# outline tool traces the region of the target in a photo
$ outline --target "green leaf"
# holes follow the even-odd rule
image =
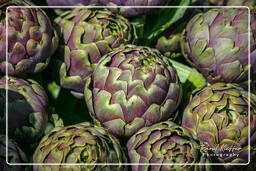
[[[144,14],[144,16],[137,18],[132,19],[131,22],[131,23],[136,31],[136,35],[138,40],[139,40],[143,39],[144,33],[144,28],[146,16]]]
[[[177,21],[182,18],[185,13],[187,9],[188,8],[182,8],[176,7],[178,8],[168,8],[160,9],[158,13],[153,13],[152,15],[148,15],[146,20],[145,29],[144,34],[145,32],[144,39],[147,41],[145,42],[150,42],[160,34],[170,27],[173,24]],[[175,1],[169,5],[178,6],[185,6],[189,5],[189,0],[182,0],[178,1]]]
[[[188,81],[192,83],[193,83],[194,86],[198,88],[202,88],[203,87],[207,85],[205,84],[207,84],[205,79],[202,74],[197,71],[197,70],[193,68],[188,78]]]
[[[178,76],[182,84],[188,83],[192,84],[195,88],[200,88],[205,86],[206,85],[206,81],[204,77],[203,77],[201,73],[200,73],[195,69],[183,64],[178,62],[171,59],[169,59],[171,63],[172,63],[174,68],[176,69],[177,73]]]
[[[65,126],[93,120],[90,117],[88,110],[86,106],[85,101],[84,99],[78,99],[73,96],[70,92],[69,90],[61,88],[58,98],[53,101],[52,104],[54,107],[54,113],[57,113],[59,116],[63,121]]]

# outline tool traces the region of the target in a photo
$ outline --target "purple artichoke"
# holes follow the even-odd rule
[[[188,165],[190,164],[206,163],[210,164],[211,160],[200,148],[200,143],[198,139],[184,128],[173,123],[174,122],[167,121],[160,123],[147,127],[143,128],[130,138],[127,144],[127,149],[129,158],[131,163],[135,163],[148,164],[146,165],[132,165],[132,171],[151,171],[149,170],[158,171],[207,171],[212,169],[210,165]],[[176,164],[181,164],[183,165],[171,165],[175,163]],[[187,165],[183,164],[184,163],[189,164]],[[159,165],[154,165],[154,163],[157,164]]]
[[[42,87],[36,82],[32,80],[27,81],[20,79],[12,77],[7,78],[6,76],[0,79],[0,131],[1,133],[5,133],[6,111],[6,81],[8,84],[8,135],[16,140],[20,142],[27,142],[36,141],[42,134],[46,126],[47,116],[46,109],[48,105],[48,99],[46,94]]]
[[[167,2],[170,0],[100,0],[98,1],[104,5],[111,6],[159,6],[167,4]],[[152,12],[153,8],[134,8],[132,7],[128,8],[124,8],[120,7],[122,8],[113,8],[112,10],[117,12],[122,15],[128,17],[132,17],[137,16],[142,14],[146,14],[150,12]]]
[[[256,58],[256,47],[255,43],[252,43],[250,48],[251,58],[251,64],[248,63],[248,25],[249,27],[248,18],[248,10],[244,8],[240,9],[229,9],[223,8],[221,9],[213,9],[203,14],[201,13],[193,17],[193,19],[187,24],[185,41],[182,46],[184,51],[192,65],[196,67],[207,79],[211,83],[219,82],[236,83],[241,83],[248,80],[248,71],[251,65],[255,64]],[[251,42],[256,42],[253,36],[255,35],[251,31]],[[251,26],[255,25],[252,18]]]
[[[221,162],[227,163],[231,163],[230,165],[226,165],[227,170],[233,167],[232,163],[248,163],[248,135],[250,130],[251,140],[251,145],[255,147],[256,141],[256,96],[251,93],[250,109],[248,105],[249,102],[248,93],[241,88],[231,84],[217,83],[199,90],[200,89],[194,91],[191,97],[190,103],[186,107],[183,115],[182,126],[188,129],[196,135],[197,135],[202,142],[205,142],[205,147],[209,149],[215,148],[215,152]],[[256,157],[255,153],[251,152],[251,158]],[[249,129],[249,118],[251,124]],[[250,110],[250,116],[248,115]]]
[[[228,6],[247,6],[251,8],[253,8],[255,6],[256,2],[255,0],[209,0],[210,3],[214,5],[221,6],[227,5]]]
[[[158,122],[169,119],[175,119],[176,117],[175,111],[180,103],[182,95],[182,89],[175,70],[167,57],[161,55],[159,51],[146,47],[140,47],[132,45],[126,45],[106,55],[98,64],[91,78],[87,78],[85,89],[85,96],[86,102],[92,117],[97,121],[98,121],[114,135],[128,137],[132,135],[142,127],[151,125]]]
[[[133,41],[133,29],[128,20],[123,17],[119,15],[116,15],[111,12],[107,10],[98,10],[80,9],[82,8],[71,11],[68,11],[64,13],[55,20],[58,24],[61,30],[63,42],[62,43],[62,48],[60,48],[59,68],[58,72],[61,86],[65,88],[70,89],[72,94],[79,98],[83,98],[83,93],[85,82],[88,76],[90,76],[94,70],[98,62],[102,57],[104,55],[118,47],[123,44],[129,43]]]
[[[0,72],[5,73],[6,71],[6,61],[8,68],[8,75],[18,75],[26,73],[34,73],[42,71],[49,63],[50,57],[55,50],[57,46],[58,39],[49,19],[45,13],[41,9],[37,8],[9,8],[8,13],[8,63],[6,60],[6,32],[5,34],[6,26],[5,22],[6,18],[6,14],[5,11],[7,6],[27,6],[32,4],[25,1],[17,0],[11,0],[7,2],[0,3],[0,16],[1,14],[0,24]]]
[[[96,5],[115,6],[159,6],[167,4],[167,2],[170,0],[164,1],[166,0],[47,0],[48,5],[57,6],[66,6],[85,5]],[[134,7],[129,8],[125,8],[119,7],[121,8],[109,8],[113,11],[127,17],[132,17],[152,12],[153,8],[132,8]]]
[[[47,0],[48,5],[51,6],[73,6],[81,4],[84,5],[88,5],[97,3],[100,0]]]
[[[81,164],[81,165],[35,165],[33,170],[37,171],[54,170],[71,170],[80,171],[84,170],[89,171],[101,171],[105,170],[110,171],[110,170],[117,171],[127,171],[127,166],[120,165],[123,163],[127,163],[127,160],[117,139],[106,131],[104,128],[93,125],[87,122],[78,124],[65,127],[61,127],[54,129],[51,133],[47,135],[42,139],[33,156],[33,163],[59,163],[66,164],[70,163]],[[110,163],[116,163],[116,165],[105,165]],[[104,163],[101,165],[93,165],[96,163]],[[84,164],[92,164],[90,165],[83,165]]]
[[[17,143],[10,139],[8,139],[8,163],[14,164],[15,163],[23,163],[27,162],[27,158],[24,152],[18,147]],[[6,136],[4,135],[0,135],[0,170],[3,171],[23,171],[24,169],[25,168],[19,165],[12,165],[12,166],[7,164],[6,161],[6,146],[7,148],[6,140]]]
[[[226,5],[229,6],[247,6],[251,8],[254,8],[256,3],[256,1],[254,0],[227,0]]]

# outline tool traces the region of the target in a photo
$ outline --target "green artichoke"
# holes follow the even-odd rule
[[[229,9],[225,8],[219,9],[212,9],[205,13],[201,13],[193,17],[188,24],[186,28],[185,42],[183,42],[183,51],[193,66],[195,66],[207,79],[211,83],[219,82],[234,83],[241,83],[248,80],[248,71],[251,65],[255,64],[256,58],[256,48],[254,35],[251,28],[251,48],[249,53],[248,42],[248,25],[249,27],[248,18],[248,10],[245,8],[240,9],[236,8]],[[248,63],[248,56],[250,52],[251,64]],[[253,25],[254,22],[250,23]]]
[[[173,123],[174,122],[166,121],[147,127],[143,128],[130,138],[127,144],[127,149],[129,157],[131,163],[143,163],[148,165],[132,165],[132,171],[184,171],[208,171],[213,169],[210,165],[188,165],[191,164],[206,163],[210,164],[211,159],[203,153],[205,152],[200,149],[200,144],[199,140],[186,129]],[[171,165],[175,163],[176,164],[182,164],[180,165]],[[157,164],[159,165],[154,165],[154,163]]]
[[[80,165],[36,165],[32,168],[37,171],[51,170],[55,171],[62,170],[73,170],[80,171],[84,170],[88,171],[92,170],[97,171],[120,171],[127,170],[126,166],[118,165],[119,164],[128,162],[126,158],[117,139],[113,136],[108,133],[104,128],[96,126],[86,122],[87,123],[82,123],[65,127],[60,127],[53,130],[50,134],[46,136],[42,139],[33,156],[33,162],[36,163],[73,163],[82,164]],[[106,165],[110,163],[117,163],[117,165]],[[102,163],[102,165],[93,165],[97,163]],[[89,165],[82,165],[84,164],[91,164]]]
[[[145,126],[149,126],[160,121],[170,119],[174,120],[176,116],[175,112],[180,102],[182,95],[182,89],[175,70],[167,57],[161,55],[159,51],[150,48],[131,45],[126,45],[108,54],[100,61],[91,78],[87,79],[85,90],[85,97],[87,105],[92,117],[106,127],[113,135],[128,137],[132,135],[141,128]]]
[[[182,126],[188,129],[200,138],[200,140],[205,143],[206,148],[215,148],[215,152],[221,162],[227,163],[231,163],[231,165],[225,165],[228,169],[232,167],[232,163],[248,163],[248,154],[249,118],[250,120],[250,136],[251,134],[250,142],[253,147],[256,143],[256,96],[251,93],[250,105],[250,109],[248,103],[249,103],[248,92],[239,87],[231,84],[220,83],[216,83],[200,90],[200,89],[194,91],[191,97],[190,103],[186,107],[183,115]],[[251,158],[256,157],[255,153],[251,153]],[[250,116],[248,115],[250,110]]]
[[[42,71],[48,65],[51,56],[55,50],[58,42],[58,38],[51,24],[50,20],[45,13],[41,9],[37,8],[20,8],[22,7],[15,8],[13,7],[8,9],[8,55],[7,57],[8,61],[6,61],[6,19],[6,8],[9,6],[27,6],[32,4],[25,1],[19,0],[12,0],[4,2],[0,2],[0,68],[0,72],[5,73],[6,71],[6,65],[8,68],[8,75],[20,75],[26,73],[34,73]]]
[[[102,56],[113,50],[123,44],[129,43],[133,41],[133,28],[127,19],[119,15],[116,15],[107,10],[91,10],[82,8],[78,8],[74,10],[65,12],[54,21],[59,25],[62,35],[62,39],[63,39],[59,54],[61,54],[58,61],[59,67],[58,73],[61,86],[70,90],[73,95],[79,98],[83,98],[83,92],[86,78],[91,75]]]
[[[27,162],[27,158],[24,152],[18,147],[17,143],[10,139],[8,139],[8,158],[8,163],[12,164],[17,163],[25,163]],[[22,166],[18,165],[8,165],[6,162],[6,146],[7,148],[6,140],[6,136],[4,135],[0,135],[0,170],[3,171],[23,171],[24,169]]]
[[[6,117],[6,81],[8,85],[8,133],[9,137],[13,138],[19,142],[26,142],[24,143],[35,141],[42,135],[46,126],[47,120],[47,112],[46,112],[48,104],[48,99],[46,94],[43,88],[36,82],[32,80],[27,81],[20,79],[12,77],[7,77],[5,76],[0,79],[0,132],[5,134],[6,127],[5,129]]]

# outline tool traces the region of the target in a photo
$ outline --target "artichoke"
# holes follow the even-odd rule
[[[48,5],[53,6],[69,6],[80,5],[80,4],[84,5],[88,5],[93,4],[98,2],[100,0],[47,0]]]
[[[209,6],[209,5],[218,6],[248,6],[250,8],[254,8],[256,1],[254,0],[196,0],[197,3],[198,1],[200,5],[204,5]]]
[[[256,1],[254,0],[209,0],[210,3],[214,5],[221,6],[227,5],[228,6],[247,6],[251,8],[253,8],[255,5]]]
[[[42,139],[33,156],[33,162],[36,163],[76,163],[81,165],[35,165],[33,169],[37,171],[52,170],[73,170],[80,171],[84,170],[88,171],[91,170],[100,171],[104,170],[109,171],[120,171],[127,170],[126,166],[118,165],[119,164],[127,162],[126,158],[117,139],[113,136],[108,133],[104,128],[96,126],[86,122],[87,123],[82,123],[65,127],[60,127],[53,130],[50,134],[46,136]],[[116,165],[106,165],[110,163],[116,163]],[[102,165],[93,165],[97,163],[102,163]],[[89,165],[82,165],[83,164],[91,164]]]
[[[47,114],[46,109],[48,105],[48,99],[46,94],[42,87],[36,82],[32,80],[27,81],[20,79],[12,77],[5,77],[0,78],[0,132],[3,133],[5,132],[6,112],[6,81],[8,85],[8,135],[13,138],[19,142],[29,142],[36,141],[42,134],[46,126],[47,120]]]
[[[111,12],[107,10],[93,10],[78,8],[72,11],[68,11],[64,13],[55,20],[59,25],[62,34],[63,42],[58,63],[58,70],[60,82],[61,86],[65,88],[70,89],[73,95],[79,98],[83,98],[83,91],[86,78],[91,75],[102,56],[113,50],[123,44],[126,44],[133,41],[133,29],[127,19],[119,15],[116,15]]]
[[[229,6],[247,6],[251,8],[254,8],[256,3],[256,1],[254,0],[227,0],[226,5]]]
[[[17,143],[10,139],[8,139],[8,158],[8,163],[14,164],[15,163],[23,163],[27,162],[27,158],[24,152],[18,147]],[[7,164],[6,161],[6,146],[7,148],[6,140],[6,136],[4,135],[0,135],[0,170],[3,171],[22,171],[24,170],[22,166],[18,165],[12,165],[12,166]]]
[[[248,48],[248,10],[244,8],[240,9],[232,9],[222,8],[220,9],[213,9],[203,14],[201,13],[193,17],[188,24],[186,28],[186,33],[185,42],[183,42],[183,51],[193,66],[195,66],[207,79],[211,83],[219,82],[234,83],[242,83],[248,79],[248,71],[251,65],[255,64],[256,58],[256,47],[255,43],[251,44],[250,52],[251,54],[251,64],[248,63],[248,57],[249,53]],[[256,41],[251,33],[252,42]]]
[[[217,6],[221,6],[225,4],[225,1],[228,1],[226,0],[209,0],[210,3],[213,4]],[[202,0],[203,2],[205,1],[203,0]]]
[[[190,100],[190,102],[185,109],[182,121],[182,126],[188,129],[199,137],[200,140],[205,143],[206,148],[215,148],[215,151],[219,159],[219,161],[227,163],[247,163],[248,159],[248,149],[249,119],[251,124],[250,127],[251,145],[256,145],[256,95],[251,94],[251,99],[248,98],[248,92],[237,86],[232,84],[218,83],[213,84],[213,85],[200,89],[194,91]],[[256,157],[255,153],[251,153],[251,157]],[[227,168],[234,167],[231,165],[226,165]],[[250,109],[248,104],[250,100]],[[248,115],[250,110],[250,116]]]
[[[143,128],[140,130],[130,138],[127,144],[127,148],[129,157],[131,163],[144,163],[144,165],[132,165],[132,171],[147,171],[151,170],[156,171],[168,170],[173,171],[195,171],[205,171],[212,170],[211,165],[192,165],[190,164],[206,163],[210,164],[211,159],[203,153],[205,152],[200,149],[200,143],[198,139],[193,135],[189,131],[182,127],[177,125],[170,121],[166,121],[147,127]],[[182,164],[180,165],[171,165],[173,164]]]
[[[8,8],[8,55],[7,57],[8,61],[6,61],[6,32],[5,34],[6,27],[5,23],[6,17],[5,11],[7,6],[27,6],[32,4],[25,1],[17,0],[11,0],[4,3],[0,3],[0,53],[0,72],[5,73],[6,71],[6,65],[8,68],[8,75],[18,75],[26,73],[34,73],[42,71],[49,64],[50,57],[55,50],[57,46],[58,40],[56,33],[53,28],[49,19],[45,13],[41,9],[37,8]]]
[[[154,8],[136,8],[132,7],[132,6],[159,6],[167,4],[168,1],[169,3],[169,0],[131,0],[99,0],[100,3],[104,5],[111,6],[131,6],[131,7],[127,8],[119,7],[121,8],[111,8],[116,12],[117,12],[122,15],[128,17],[132,17],[140,15],[145,14],[152,12],[153,9],[154,11]]]
[[[159,38],[157,42],[156,47],[159,51],[167,56],[170,56],[174,54],[172,53],[176,53],[176,54],[181,52],[181,47],[182,35],[180,34],[172,34],[168,36],[163,36]]]
[[[47,0],[48,5],[57,6],[66,6],[85,5],[95,5],[116,6],[159,6],[167,4],[167,2],[170,0],[165,1],[161,0]],[[127,17],[132,17],[140,15],[150,13],[148,12],[152,12],[153,8],[135,8],[131,7],[127,8],[122,7],[118,8],[112,7],[110,9],[115,12]]]
[[[85,89],[85,98],[89,111],[97,123],[98,121],[108,129],[112,133],[118,136],[127,137],[132,135],[141,128],[145,126],[149,126],[160,121],[170,119],[174,120],[176,117],[175,111],[180,103],[182,95],[182,89],[175,70],[167,57],[161,55],[159,51],[146,47],[142,47],[131,45],[126,45],[106,55],[98,64],[91,78],[87,78]]]

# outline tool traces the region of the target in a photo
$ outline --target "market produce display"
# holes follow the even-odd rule
[[[61,170],[92,171],[231,171],[252,171],[256,170],[256,83],[256,37],[255,0],[250,0],[209,0],[205,1],[197,0],[168,1],[154,0],[28,0],[0,0],[0,171],[29,171]],[[220,5],[247,6],[249,7],[220,8],[213,5]],[[201,8],[202,5],[212,5],[212,8]],[[193,9],[183,6],[199,6]]]

